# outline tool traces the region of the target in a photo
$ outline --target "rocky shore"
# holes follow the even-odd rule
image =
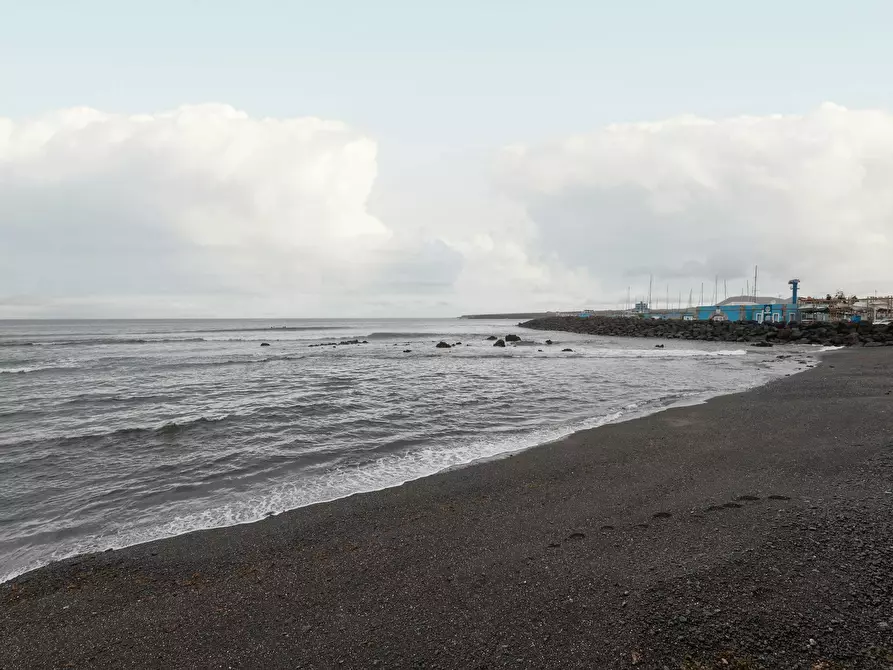
[[[869,323],[818,323],[806,325],[792,324],[763,324],[752,322],[716,322],[607,317],[596,316],[587,318],[573,317],[552,317],[535,319],[520,323],[519,327],[549,331],[561,331],[606,336],[641,337],[729,342],[779,344],[790,343],[813,344],[829,346],[893,346],[893,325],[874,326]]]
[[[893,435],[893,348],[855,349],[828,353],[822,365],[755,390],[588,431],[510,457],[436,475],[393,488],[299,509],[253,524],[210,530],[58,562],[0,585],[0,668],[573,668],[879,670],[893,668]]]

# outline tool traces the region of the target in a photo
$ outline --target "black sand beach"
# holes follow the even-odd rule
[[[716,668],[891,668],[893,660],[893,348],[852,349],[828,355],[821,366],[756,390],[589,431],[504,459],[438,475],[396,488],[299,509],[255,524],[201,532],[53,564],[0,586],[0,668],[406,668]]]

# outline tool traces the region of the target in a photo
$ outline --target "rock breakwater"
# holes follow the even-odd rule
[[[624,337],[642,337],[727,342],[780,344],[789,343],[812,344],[828,346],[893,346],[893,325],[883,325],[875,326],[869,323],[764,324],[753,322],[715,322],[606,317],[546,317],[519,323],[519,327],[537,330],[570,332],[594,335]]]

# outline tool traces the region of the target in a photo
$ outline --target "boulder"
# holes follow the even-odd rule
[[[517,342],[522,341],[520,337],[514,334],[510,334],[505,337],[505,341],[508,342]]]
[[[492,335],[488,337],[485,339],[488,341],[496,341],[498,338],[496,336],[492,336]]]
[[[445,349],[450,349],[451,345],[443,341],[440,341],[437,345],[436,343],[436,348]]]
[[[494,342],[493,346],[496,347],[504,347],[506,346],[504,340],[500,339],[498,339]]]
[[[407,349],[403,350],[403,353],[410,353],[411,351],[410,349]]]
[[[546,345],[552,345],[553,343],[553,341],[551,339],[547,339],[545,342]]]
[[[262,347],[266,347],[270,346],[270,344],[266,342],[263,342],[259,345]]]
[[[566,349],[562,349],[562,352],[573,352],[573,350],[569,348],[564,348]]]

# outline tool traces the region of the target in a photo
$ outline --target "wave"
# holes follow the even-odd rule
[[[554,354],[548,358],[565,359],[569,358],[576,359],[584,358],[591,359],[648,359],[701,358],[731,357],[744,356],[749,352],[745,350],[722,350],[718,351],[698,350],[650,350],[646,349],[638,350],[575,349],[571,352],[565,352],[557,346],[548,347],[536,344],[541,347],[542,351],[531,351],[531,345],[511,346],[504,348],[489,348],[485,353],[478,349],[462,347],[455,347],[451,349],[431,349],[413,351],[413,356],[430,357],[440,357],[456,352],[456,358],[468,359],[475,358],[533,358],[547,358],[542,354]]]
[[[73,371],[80,368],[73,366],[55,366],[51,365],[43,366],[37,365],[35,366],[26,366],[11,368],[0,369],[0,374],[24,374],[37,372],[58,371]]]
[[[149,395],[115,395],[111,396],[102,394],[92,393],[84,393],[64,402],[60,405],[67,406],[91,406],[108,404],[117,406],[122,405],[137,405],[149,402],[172,402],[180,399],[183,396],[175,395],[163,395],[159,394]]]
[[[52,443],[63,446],[86,441],[107,440],[113,440],[119,438],[137,436],[168,436],[179,433],[191,428],[203,428],[231,418],[243,418],[237,414],[227,414],[222,416],[200,417],[194,419],[171,421],[160,426],[150,427],[131,427],[121,428],[104,432],[96,432],[58,437],[51,439],[30,439],[19,442],[0,442],[4,447],[20,447],[33,445],[37,446]]]
[[[181,332],[219,333],[234,332],[250,332],[313,331],[322,330],[326,331],[337,330],[348,330],[352,328],[348,326],[319,325],[321,326],[274,326],[262,328],[258,327],[252,328],[221,328],[195,329]]]
[[[247,365],[262,364],[279,361],[301,360],[305,356],[297,355],[282,355],[259,358],[233,359],[221,360],[199,361],[189,361],[170,363],[164,363],[155,367],[155,369],[175,369],[195,367],[220,367],[238,365]]]
[[[109,345],[129,345],[162,343],[203,342],[204,338],[197,337],[193,338],[88,338],[71,340],[39,341],[16,340],[0,342],[0,347],[50,346],[86,346]]]
[[[369,334],[365,339],[402,339],[423,338],[435,340],[439,339],[443,339],[443,335],[433,332],[374,332]],[[459,341],[453,339],[463,337],[463,334],[451,333],[446,338],[452,341]],[[480,337],[480,335],[474,335],[470,334],[466,337]]]

